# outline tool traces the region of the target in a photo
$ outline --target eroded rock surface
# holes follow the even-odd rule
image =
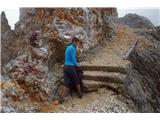
[[[59,86],[62,75],[62,70],[61,65],[64,61],[64,51],[67,45],[67,44],[71,42],[72,37],[76,36],[81,39],[81,49],[78,49],[79,53],[86,51],[99,44],[110,39],[114,33],[112,31],[111,22],[106,23],[106,22],[110,16],[115,17],[117,16],[117,12],[116,8],[99,9],[97,8],[53,8],[55,9],[47,8],[20,8],[20,19],[15,25],[15,29],[11,30],[7,20],[4,11],[1,15],[2,31],[2,78],[1,85],[3,93],[2,105],[1,112],[40,112],[39,107],[41,102],[45,102],[49,103],[53,101],[58,93]]]
[[[144,39],[139,41],[137,46],[135,48],[131,53],[128,58],[128,60],[130,60],[132,64],[130,65],[128,73],[128,78],[127,76],[125,84],[126,90],[124,90],[128,93],[133,100],[139,112],[160,112],[160,65],[160,38],[159,40],[160,34],[160,27],[157,27],[147,32],[143,32],[144,37],[145,35]]]
[[[11,28],[8,23],[8,21],[4,12],[2,12],[1,15],[1,62],[2,66],[8,63],[13,56],[14,58],[14,48],[13,48],[15,40],[16,40],[16,36],[13,30],[11,30]]]

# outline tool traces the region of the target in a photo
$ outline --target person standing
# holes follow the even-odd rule
[[[78,65],[77,66],[76,53],[76,48],[79,42],[80,42],[78,38],[76,37],[75,36],[72,40],[71,44],[69,44],[65,51],[65,59],[63,71],[64,77],[64,86],[63,84],[62,89],[60,93],[60,102],[62,103],[64,101],[64,97],[67,90],[68,87],[69,89],[69,83],[72,82],[73,82],[76,87],[77,93],[78,93],[78,97],[81,99],[82,98],[82,94],[80,85],[80,81],[77,73],[76,68]]]

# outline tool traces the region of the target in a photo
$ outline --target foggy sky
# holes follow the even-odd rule
[[[125,14],[130,13],[135,13],[139,15],[147,17],[155,26],[159,26],[160,24],[160,8],[151,8],[135,9],[123,9],[119,8],[117,9],[118,11],[118,15],[119,17],[123,17]],[[5,11],[9,24],[10,25],[12,29],[14,29],[14,25],[19,19],[19,8],[15,9],[5,9],[1,10],[0,8],[0,12]]]

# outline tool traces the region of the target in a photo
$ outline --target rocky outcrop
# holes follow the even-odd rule
[[[110,38],[112,35],[108,36],[108,34],[111,34],[106,30],[109,29],[114,29],[107,25],[104,19],[105,17],[110,16],[117,16],[117,12],[115,8],[100,9],[94,8],[61,8],[57,9],[31,8],[21,8],[20,11],[20,20],[16,25],[16,31],[20,30],[21,32],[25,33],[25,37],[30,35],[28,33],[33,31],[35,30],[42,34],[41,35],[39,39],[39,42],[41,39],[41,45],[38,46],[42,48],[45,48],[48,53],[47,58],[49,65],[50,66],[51,66],[56,62],[63,62],[64,56],[64,52],[66,45],[71,41],[72,36],[77,36],[82,40],[82,44],[83,48],[79,51],[85,51],[106,40]]]
[[[64,51],[67,45],[67,44],[71,42],[72,37],[76,36],[81,39],[81,43],[78,48],[79,53],[86,51],[99,44],[110,39],[114,33],[111,24],[110,19],[107,23],[108,18],[111,17],[117,16],[117,10],[114,8],[101,9],[93,8],[53,8],[55,9],[47,8],[20,8],[20,19],[15,25],[15,29],[13,32],[8,25],[8,23],[4,13],[1,14],[2,22],[2,59],[3,63],[2,70],[2,82],[1,86],[3,90],[3,97],[6,99],[2,99],[2,105],[1,112],[39,112],[39,107],[41,102],[52,102],[58,92],[58,87],[62,74],[62,69],[60,66],[64,60]],[[7,40],[7,47],[5,47],[6,42]],[[10,34],[7,34],[9,30]]]
[[[150,30],[145,33],[151,36],[151,37],[159,41],[160,41],[160,26],[156,27],[155,28]]]
[[[151,21],[144,17],[145,16],[140,16],[136,14],[126,14],[124,17],[120,18],[119,18],[122,23],[130,27],[135,28],[153,28],[154,26]]]
[[[8,25],[8,21],[4,12],[2,12],[1,15],[1,59],[2,57],[1,62],[2,66],[6,64],[10,61],[10,59],[14,57],[14,46],[13,48],[14,42],[12,41],[15,41],[16,37],[16,36],[13,30],[10,29],[12,28]]]
[[[30,52],[26,52],[12,60],[7,64],[3,67],[3,73],[1,77],[2,78],[1,82],[2,94],[3,99],[2,100],[2,105],[1,112],[39,112],[39,107],[41,102],[51,102],[57,97],[58,91],[57,93],[60,83],[57,82],[61,79],[62,72],[58,69],[60,68],[56,68],[55,67],[56,71],[49,71],[47,66],[42,59],[36,60],[38,59],[33,59],[33,62],[31,57]]]
[[[160,112],[160,65],[160,61],[159,63],[160,57],[160,38],[159,40],[160,34],[160,27],[157,27],[153,29],[142,34],[145,35],[145,39],[138,42],[137,46],[131,51],[128,57],[128,60],[130,60],[132,64],[131,64],[129,68],[128,75],[125,81],[125,91],[133,100],[137,108],[137,111],[140,112]]]
[[[20,20],[15,25],[15,30],[11,31],[4,13],[2,13],[2,27],[2,65],[8,63],[11,59],[23,54],[25,51],[30,52],[32,58],[45,58],[46,64],[48,64],[50,71],[57,61],[63,63],[64,59],[64,51],[67,44],[70,43],[72,37],[75,36],[79,37],[81,40],[81,49],[79,49],[80,53],[81,53],[90,49],[97,45],[101,44],[104,41],[111,39],[114,33],[114,32],[110,18],[110,16],[113,17],[117,16],[117,10],[114,8],[100,8],[102,9],[94,8],[53,8],[55,9],[47,8],[20,8]],[[33,32],[37,33],[36,47],[31,45],[31,41],[30,39]]]
[[[42,95],[40,94],[35,96],[34,97],[32,92],[32,94],[30,93],[29,95],[29,91],[25,90],[24,87],[26,86],[20,86],[17,82],[16,80],[11,80],[13,81],[1,82],[1,88],[4,89],[0,92],[2,92],[1,99],[2,97],[1,101],[2,99],[1,106],[2,104],[1,108],[1,112],[5,113],[8,112],[6,113],[15,112],[39,112],[39,102],[41,101],[39,101],[42,97]],[[38,101],[34,99],[36,99],[37,97]]]

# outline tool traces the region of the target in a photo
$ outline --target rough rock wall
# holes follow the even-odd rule
[[[20,20],[15,25],[15,29],[13,32],[10,28],[7,20],[4,13],[1,14],[2,20],[2,27],[2,65],[6,64],[10,59],[22,54],[26,51],[32,51],[32,56],[34,56],[40,52],[45,54],[46,62],[52,67],[57,62],[63,63],[64,57],[64,51],[66,46],[71,40],[72,36],[78,36],[82,40],[82,44],[83,48],[79,51],[83,52],[97,45],[102,42],[111,38],[113,33],[113,29],[108,21],[108,16],[117,17],[117,12],[116,8],[53,8],[55,9],[47,8],[20,8]],[[30,48],[29,38],[33,31],[38,32],[38,48]],[[13,40],[15,42],[9,42]],[[7,46],[6,44],[7,41]]]
[[[160,65],[160,27],[157,27],[153,29],[142,34],[146,36],[145,40],[139,41],[137,46],[131,53],[128,59],[129,60],[130,60],[132,64],[131,65],[128,72],[128,75],[125,82],[125,90],[133,100],[134,101],[136,106],[137,106],[137,111],[140,112],[160,112]]]
[[[4,12],[2,12],[1,15],[1,60],[2,64],[1,68],[2,67],[6,64],[12,59],[14,59],[19,55],[23,54],[25,52],[28,45],[27,45],[25,40],[26,38],[24,33],[20,29],[16,30],[11,30],[11,28],[8,24],[8,21]]]
[[[14,31],[12,31],[10,26],[8,25],[8,21],[4,12],[2,12],[1,15],[1,61],[2,65],[7,64],[14,55],[14,48],[9,46],[13,46],[14,43],[11,41],[14,41],[16,38]]]
[[[108,36],[109,32],[108,29],[112,29],[112,28],[108,26],[104,20],[105,16],[117,16],[117,10],[114,8],[82,8],[56,8],[52,9],[48,8],[21,8],[20,11],[20,21],[16,24],[16,28],[17,34],[19,30],[20,31],[26,34],[25,36],[29,36],[30,32],[35,30],[40,32],[41,34],[40,38],[41,40],[41,45],[38,46],[40,47],[44,47],[48,53],[47,58],[49,65],[50,66],[51,66],[56,62],[63,62],[64,54],[64,52],[67,42],[68,44],[73,36],[77,36],[82,39],[82,43],[83,49],[82,47],[81,52],[89,49],[97,45],[103,41],[108,39],[113,35]]]

